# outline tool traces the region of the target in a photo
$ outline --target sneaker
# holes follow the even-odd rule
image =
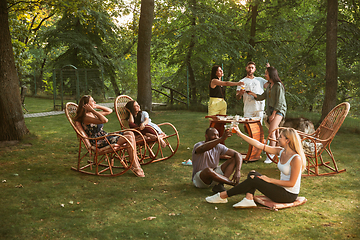
[[[272,160],[271,160],[267,157],[265,161],[263,162],[267,164],[273,163],[272,162]]]
[[[264,163],[269,164],[273,162],[267,155],[266,161],[265,159]],[[269,154],[271,158],[274,158],[274,155],[273,154]]]
[[[216,193],[226,191],[226,189],[223,184],[219,184],[215,185],[212,189],[213,192]]]
[[[216,193],[216,194],[212,196],[206,197],[206,201],[209,203],[226,203],[228,202],[227,198],[223,199],[220,197],[220,193]]]
[[[253,201],[255,200],[249,200],[246,198],[243,199],[243,200],[233,205],[234,208],[256,208],[257,206],[255,202]]]

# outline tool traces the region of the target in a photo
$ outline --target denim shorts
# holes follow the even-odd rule
[[[271,115],[274,110],[274,108],[269,106],[269,110],[270,114]],[[276,114],[282,116],[284,119],[284,116],[281,112],[277,111]]]

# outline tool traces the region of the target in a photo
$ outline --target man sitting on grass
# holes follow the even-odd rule
[[[213,128],[208,128],[205,133],[205,141],[202,141],[195,144],[192,154],[192,163],[193,169],[192,180],[195,186],[199,188],[206,188],[213,187],[212,191],[216,193],[226,190],[223,184],[226,184],[234,186],[238,184],[241,176],[240,170],[242,165],[242,155],[236,151],[228,148],[224,144],[220,144],[232,135],[229,128],[226,130],[220,139],[217,129]],[[226,161],[220,166],[219,165],[220,155],[229,155],[231,158]],[[229,179],[232,173],[233,175],[231,180]]]

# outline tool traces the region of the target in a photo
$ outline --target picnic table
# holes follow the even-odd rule
[[[244,125],[246,131],[249,135],[249,137],[253,138],[263,143],[264,141],[264,134],[260,118],[249,118],[241,117],[235,122],[240,123]],[[234,122],[235,118],[233,116],[215,115],[209,115],[204,118],[210,118],[210,127],[213,127],[217,129],[219,133],[219,138],[223,135],[225,129],[225,125]],[[260,155],[262,150],[258,149],[251,145],[249,145],[247,153],[242,155],[246,155],[244,159],[246,161],[256,161],[260,159]]]

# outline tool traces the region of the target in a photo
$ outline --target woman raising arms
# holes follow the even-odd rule
[[[80,122],[86,134],[91,138],[95,138],[108,135],[108,133],[103,130],[103,124],[108,122],[106,115],[112,114],[112,109],[108,108],[104,106],[97,105],[93,98],[89,95],[85,95],[80,99],[78,107],[74,121]],[[139,177],[145,177],[144,173],[139,163],[138,158],[136,154],[136,145],[134,133],[130,131],[125,132],[120,132],[123,136],[129,140],[132,146],[135,151],[129,151],[129,155],[133,162],[131,169],[134,174]],[[108,136],[107,139],[111,144],[116,143],[120,145],[126,141],[118,136]],[[100,148],[107,146],[108,142],[104,139],[97,141],[97,147]],[[96,144],[96,140],[90,140],[90,144],[94,146]],[[97,112],[95,109],[101,110]]]
[[[242,133],[237,126],[235,128],[236,134],[250,144],[271,154],[276,154],[280,156],[277,166],[281,173],[279,179],[270,178],[253,170],[249,173],[247,179],[228,191],[225,191],[206,198],[206,201],[210,203],[227,203],[227,197],[229,197],[240,194],[245,194],[245,198],[241,201],[233,205],[234,208],[249,208],[256,207],[253,197],[256,189],[276,203],[290,203],[295,201],[300,191],[301,175],[306,166],[306,160],[299,135],[293,128],[285,128],[282,130],[278,139],[279,145],[275,147],[264,144]]]

